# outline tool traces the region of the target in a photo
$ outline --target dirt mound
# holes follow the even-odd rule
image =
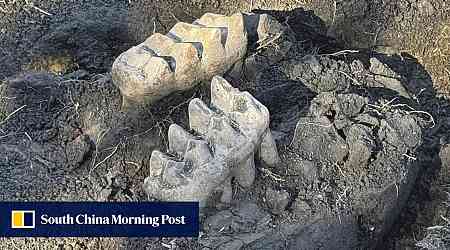
[[[92,73],[101,73],[109,71],[113,61],[118,54],[130,46],[127,30],[127,19],[126,4],[119,2],[113,2],[106,4],[102,1],[91,1],[76,5],[63,1],[58,2],[44,1],[38,5],[27,4],[23,1],[7,1],[0,6],[5,12],[0,11],[0,48],[0,56],[5,59],[0,62],[0,78],[8,77],[22,71],[48,71],[58,74],[69,73],[79,69],[88,70]]]
[[[437,167],[426,167],[434,163],[448,133],[449,102],[436,96],[430,76],[416,60],[407,54],[397,55],[378,54],[372,51],[337,50],[336,40],[328,38],[322,22],[303,9],[290,12],[272,11],[278,20],[296,33],[276,46],[255,47],[248,55],[246,63],[262,62],[265,57],[269,63],[249,76],[236,79],[236,75],[225,76],[233,86],[248,91],[270,110],[272,130],[283,162],[274,167],[256,161],[257,176],[254,186],[245,188],[233,181],[233,202],[226,207],[212,207],[203,214],[201,238],[197,239],[158,240],[154,239],[125,239],[92,241],[93,247],[82,240],[44,241],[45,246],[68,245],[82,245],[87,248],[109,247],[140,248],[146,245],[155,248],[171,242],[179,247],[197,249],[201,247],[229,249],[308,249],[320,247],[327,249],[347,249],[385,246],[383,241],[397,226],[397,219],[413,220],[413,203],[428,195],[419,190],[429,190],[423,175],[429,177]],[[57,24],[47,36],[39,38],[34,48],[38,55],[51,55],[64,51],[79,64],[79,69],[68,74],[26,73],[10,77],[0,84],[1,99],[0,142],[0,198],[4,200],[83,200],[134,201],[153,199],[144,194],[142,184],[149,173],[149,162],[152,150],[158,149],[164,152],[168,148],[167,129],[173,123],[188,126],[187,106],[190,100],[196,97],[209,102],[209,83],[204,83],[191,90],[173,94],[149,107],[121,110],[122,99],[109,74],[97,74],[106,70],[122,43],[122,13],[116,13],[117,22],[108,23],[109,16],[77,19],[73,23]],[[29,247],[30,243],[15,239],[4,243],[6,248],[12,243]],[[314,28],[304,23],[305,19],[315,23]],[[70,34],[77,34],[81,39],[73,39]],[[446,152],[443,148],[441,155],[444,162]],[[40,245],[38,238],[31,244]],[[114,37],[110,44],[109,35]]]

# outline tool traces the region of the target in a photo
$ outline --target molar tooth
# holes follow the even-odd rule
[[[207,131],[208,125],[210,120],[214,115],[213,111],[205,104],[200,99],[196,98],[192,100],[191,100],[188,107],[189,119],[190,128],[200,134],[205,134],[209,131]]]
[[[170,159],[168,156],[161,152],[157,150],[154,150],[151,155],[150,162],[150,177],[156,177],[161,176],[161,175],[167,164],[167,163]]]
[[[180,89],[186,89],[190,87],[192,81],[197,81],[206,77],[199,73],[201,66],[201,58],[199,54],[198,48],[192,43],[185,42],[187,43],[177,43],[173,45],[171,49],[168,53],[168,56],[172,57],[175,61],[177,66],[175,72],[175,81],[177,85]]]
[[[188,141],[188,144],[185,155],[184,154],[184,159],[192,162],[194,166],[202,166],[207,163],[211,161],[213,157],[207,142],[203,140],[193,139],[192,139]]]
[[[192,81],[197,81],[197,79],[202,79],[203,77],[197,75],[200,69],[200,59],[201,51],[199,51],[198,46],[195,46],[194,43],[184,42],[176,42],[173,38],[157,33],[155,33],[143,43],[152,48],[157,55],[164,58],[170,58],[170,60],[173,64],[172,68],[175,70],[174,83],[179,89],[185,89],[189,87]]]
[[[169,150],[174,153],[175,153],[179,156],[181,156],[185,153],[188,143],[189,140],[194,139],[194,136],[189,133],[180,126],[176,124],[171,124],[168,130],[168,134]]]
[[[169,159],[167,162],[165,169],[164,167],[163,177],[162,181],[172,186],[176,186],[185,185],[187,182],[186,177],[182,175],[186,162],[180,162]]]
[[[227,63],[224,57],[226,56],[223,38],[224,31],[223,28],[219,28],[203,27],[198,25],[192,24],[183,23],[179,22],[169,32],[170,36],[178,38],[181,42],[197,42],[201,43],[203,49],[202,54],[201,65],[203,73],[203,76],[222,74],[225,72],[224,68],[228,68],[223,65]]]
[[[159,33],[155,33],[152,35],[143,42],[143,44],[151,48],[159,55],[166,53],[176,42],[175,40],[165,35]]]
[[[226,36],[225,49],[226,53],[227,61],[233,64],[245,55],[247,48],[246,44],[248,43],[247,38],[247,32],[245,28],[244,16],[240,13],[237,13],[231,16],[227,16],[209,13],[205,13],[201,18],[196,21],[196,23],[201,24],[205,26],[212,27],[222,27],[226,29]]]
[[[225,79],[219,76],[216,76],[212,79],[211,84],[211,105],[216,108],[221,110],[224,112],[231,112],[233,107],[233,96],[237,91],[237,89],[233,88]]]
[[[155,54],[150,51],[146,50],[142,45],[138,45],[125,52],[121,54],[120,59],[120,61],[128,66],[136,69],[140,69],[149,62],[149,61],[154,55]]]
[[[263,132],[268,128],[269,124],[269,112],[265,106],[263,105],[247,92],[242,92],[234,96],[233,103],[233,112],[230,113],[231,118],[239,124],[242,132],[251,138],[255,139],[261,137]]]
[[[175,91],[187,89],[204,80],[209,80],[216,75],[222,75],[229,71],[236,64],[242,63],[247,50],[249,33],[251,37],[257,36],[261,39],[273,36],[281,25],[268,15],[248,14],[239,13],[229,16],[207,13],[192,24],[180,22],[174,25],[166,35],[155,33],[142,43],[121,54],[115,61],[112,68],[113,82],[120,90],[124,100],[124,107],[131,107],[131,104],[150,104]]]

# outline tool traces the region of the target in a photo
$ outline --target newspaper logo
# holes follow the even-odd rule
[[[33,210],[21,211],[23,210],[12,210],[11,213],[11,228],[16,229],[24,229],[35,228],[35,211]]]

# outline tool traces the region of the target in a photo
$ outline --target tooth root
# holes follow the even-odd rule
[[[227,204],[231,203],[233,194],[232,190],[231,179],[232,178],[228,178],[228,180],[226,180],[221,188],[222,194],[220,200],[223,203]]]
[[[169,157],[163,153],[157,150],[154,150],[151,155],[150,162],[150,177],[156,177],[161,176],[162,173],[166,166],[168,161],[169,161]]]
[[[250,187],[253,183],[254,182],[256,173],[255,172],[255,166],[253,153],[245,162],[241,163],[241,165],[236,168],[234,176],[239,184],[244,187]]]
[[[263,135],[259,150],[258,151],[259,155],[259,159],[267,165],[272,167],[277,165],[280,161],[275,141],[270,130],[267,130],[265,134]]]
[[[182,42],[197,42],[202,44],[202,52],[201,67],[203,72],[202,76],[205,77],[218,74],[223,74],[228,63],[223,59],[226,55],[224,44],[225,44],[224,37],[227,34],[223,28],[217,28],[203,27],[198,25],[183,23],[179,22],[169,31],[169,35],[179,39]]]
[[[188,141],[188,143],[185,155],[184,154],[184,159],[192,162],[194,166],[200,167],[209,162],[212,160],[212,155],[209,147],[206,141],[202,140],[192,139]]]
[[[209,122],[210,120],[214,115],[213,111],[205,104],[200,100],[200,99],[196,98],[192,100],[191,100],[188,107],[189,119],[190,128],[198,133],[202,135],[205,135],[208,131],[207,132]]]
[[[189,133],[180,126],[176,124],[172,124],[169,128],[168,133],[169,149],[171,152],[175,153],[180,156],[181,156],[185,153],[188,143],[189,140],[194,139],[194,136]]]
[[[233,95],[238,91],[230,85],[225,79],[219,76],[216,76],[212,79],[211,84],[211,105],[227,113],[232,111],[233,107]]]

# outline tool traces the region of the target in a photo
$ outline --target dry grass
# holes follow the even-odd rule
[[[58,56],[42,56],[38,58],[33,59],[33,61],[27,65],[23,66],[25,70],[38,71],[46,71],[51,72],[57,74],[63,74],[71,71],[79,67],[78,66],[75,61],[73,57],[72,57],[67,53],[63,53]]]
[[[404,51],[416,57],[419,61],[431,75],[438,91],[450,95],[450,18],[437,25],[424,25],[421,33],[416,30],[406,32],[404,39],[405,43]]]
[[[450,245],[450,219],[441,214],[441,224],[436,226],[428,227],[426,230],[426,237],[417,243],[416,246],[422,249],[449,249]],[[447,215],[450,214],[450,193],[446,193],[448,194],[448,201],[444,204],[447,208]]]
[[[23,10],[29,13],[31,12],[29,11],[36,11],[40,12],[40,13],[48,16],[52,16],[52,14],[45,10],[39,7],[31,0],[0,0],[0,13],[9,14],[7,15],[13,14],[21,10]]]

